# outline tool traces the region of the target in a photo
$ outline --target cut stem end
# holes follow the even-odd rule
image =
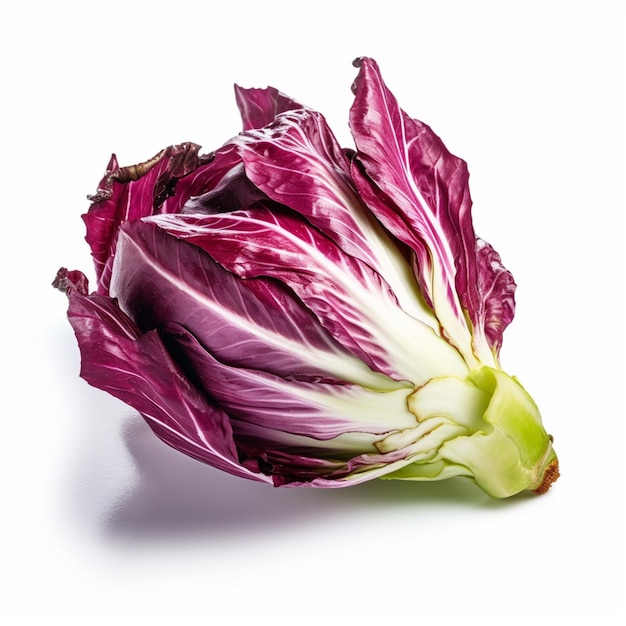
[[[541,495],[547,492],[551,486],[560,476],[558,460],[554,459],[547,467],[544,473],[542,482],[537,488],[533,490],[533,493]]]

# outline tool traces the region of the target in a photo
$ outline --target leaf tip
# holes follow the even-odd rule
[[[53,287],[61,291],[67,295],[74,289],[84,296],[89,293],[88,280],[82,272],[76,270],[70,271],[65,267],[61,267],[58,271],[52,283]]]

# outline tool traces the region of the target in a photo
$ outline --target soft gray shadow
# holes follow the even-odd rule
[[[458,509],[511,506],[524,500],[524,496],[503,501],[492,500],[468,480],[456,479],[427,483],[378,480],[352,487],[339,489],[277,489],[268,485],[235,477],[200,463],[170,448],[158,440],[142,420],[131,420],[123,430],[123,438],[136,466],[137,478],[106,516],[105,534],[109,539],[136,538],[171,538],[197,536],[224,536],[234,534],[262,534],[297,524],[310,524],[329,517],[355,516],[379,507],[411,507],[418,514],[432,508],[452,507]]]

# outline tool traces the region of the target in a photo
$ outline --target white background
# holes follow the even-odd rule
[[[624,615],[624,341],[624,247],[623,24],[617,2],[452,2],[448,1],[218,2],[61,2],[17,2],[1,9],[2,327],[1,567],[4,571],[0,617],[4,624],[402,624],[618,624]],[[547,496],[494,501],[463,480],[429,484],[373,483],[347,490],[279,490],[227,476],[178,454],[155,439],[132,410],[78,379],[79,354],[65,314],[65,297],[49,286],[60,265],[93,273],[80,219],[113,151],[124,165],[144,160],[168,144],[192,140],[212,150],[240,130],[231,84],[273,86],[323,112],[345,146],[355,56],[373,56],[404,109],[433,127],[452,151],[469,162],[476,231],[497,248],[519,284],[517,317],[505,335],[503,367],[520,378],[539,404],[561,460],[562,477]]]

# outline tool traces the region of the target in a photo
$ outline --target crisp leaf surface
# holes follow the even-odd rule
[[[149,220],[173,236],[190,242],[204,250],[229,271],[244,279],[267,277],[279,280],[297,295],[335,340],[374,370],[396,380],[407,380],[419,385],[434,376],[457,372],[464,375],[466,367],[457,351],[435,333],[432,328],[410,316],[402,310],[386,282],[366,264],[346,254],[330,239],[293,214],[259,207],[255,210],[210,216],[198,215],[160,215]]]
[[[435,311],[445,334],[464,354],[470,365],[476,365],[478,357],[492,363],[494,356],[474,341],[473,332],[483,333],[486,320],[486,308],[491,312],[489,324],[503,329],[512,315],[513,303],[510,297],[511,275],[497,276],[507,271],[501,265],[479,264],[476,238],[471,221],[471,204],[466,163],[449,152],[436,134],[426,125],[409,117],[399,106],[396,99],[384,83],[377,66],[371,59],[360,59],[360,74],[354,84],[355,99],[349,118],[356,145],[359,166],[354,167],[353,174],[362,197],[391,232],[414,251],[416,272],[424,295]],[[494,338],[489,333],[491,348],[497,352],[501,338]],[[487,301],[499,299],[507,301],[504,306],[495,306]],[[499,311],[507,312],[496,322],[493,317]],[[492,289],[483,290],[483,285],[490,285]],[[502,285],[504,289],[492,288]]]

